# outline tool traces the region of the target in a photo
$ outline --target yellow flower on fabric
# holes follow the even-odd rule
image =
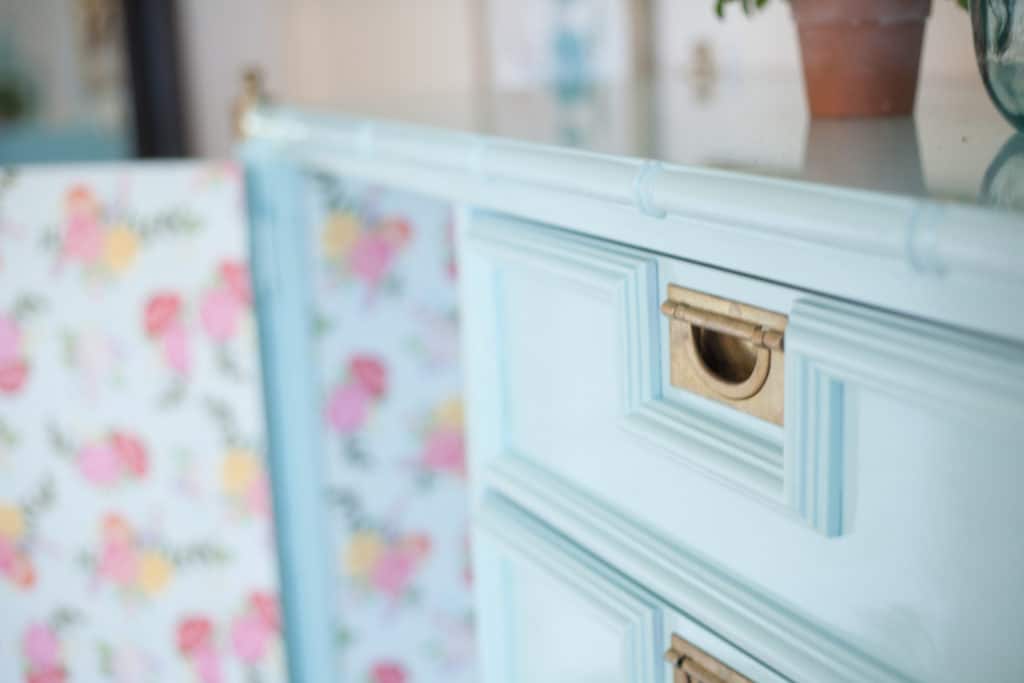
[[[350,212],[334,212],[327,218],[321,237],[321,246],[326,256],[333,260],[344,258],[358,239],[360,231],[360,225],[356,216]]]
[[[0,537],[4,537],[11,540],[19,540],[23,534],[25,529],[24,518],[20,509],[12,505],[0,503]]]
[[[125,226],[119,226],[108,227],[105,233],[103,252],[105,263],[112,272],[119,273],[131,266],[137,255],[139,240],[135,231]]]
[[[156,594],[166,586],[172,577],[173,567],[169,561],[160,553],[153,551],[147,551],[142,554],[139,562],[138,575],[138,583],[143,592],[150,596]]]
[[[232,449],[224,458],[221,469],[222,486],[228,495],[242,495],[249,491],[252,485],[261,474],[261,464],[259,458],[251,452],[243,449]]]
[[[367,531],[360,531],[352,535],[344,554],[343,561],[344,569],[350,576],[365,577],[373,568],[384,549],[384,544],[377,534]]]
[[[461,428],[463,424],[463,406],[460,398],[454,398],[441,403],[435,410],[435,420],[439,425],[456,429]]]

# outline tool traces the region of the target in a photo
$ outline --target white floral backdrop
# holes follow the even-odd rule
[[[277,681],[285,679],[285,656],[278,613],[269,488],[262,458],[262,413],[239,168],[229,163],[166,163],[0,170],[0,614],[0,680],[51,683],[66,681]],[[341,600],[338,639],[349,680],[392,683],[473,679],[472,619],[469,611],[463,457],[454,348],[454,299],[447,209],[426,200],[319,179],[311,185],[324,213],[313,226],[322,236],[319,321],[333,506]],[[381,347],[376,331],[401,328],[401,342]],[[357,317],[366,336],[342,332]]]

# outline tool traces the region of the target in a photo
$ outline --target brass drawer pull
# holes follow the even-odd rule
[[[665,660],[672,664],[674,669],[674,683],[754,683],[750,680],[678,635],[673,634],[670,648],[665,654]]]
[[[670,319],[671,361],[671,381],[673,385],[725,403],[760,418],[782,425],[784,333],[787,319],[784,315],[670,284],[667,298],[661,307],[662,313]]]

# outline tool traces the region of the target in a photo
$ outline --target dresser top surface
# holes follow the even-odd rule
[[[867,119],[810,119],[799,74],[749,74],[730,78],[672,77],[639,84],[600,84],[573,91],[551,87],[523,91],[435,93],[376,99],[327,94],[311,101],[288,102],[309,110],[335,113],[375,120],[403,123],[625,157],[652,159],[671,164],[906,196],[981,205],[995,205],[1024,212],[1024,135],[1018,136],[992,105],[979,78],[958,81],[922,78],[914,117]]]

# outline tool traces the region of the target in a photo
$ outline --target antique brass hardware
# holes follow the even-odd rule
[[[269,102],[264,80],[263,70],[256,66],[250,66],[243,71],[241,92],[232,104],[232,126],[235,137],[240,140],[246,137],[245,118],[249,111]]]
[[[669,284],[667,300],[661,306],[662,313],[670,319],[670,352],[671,384],[730,405],[740,410],[777,424],[783,424],[784,360],[784,332],[788,320],[785,315]]]
[[[670,648],[665,654],[665,660],[672,664],[674,669],[674,683],[753,683],[750,679],[740,674],[696,646],[677,635],[673,634]]]

